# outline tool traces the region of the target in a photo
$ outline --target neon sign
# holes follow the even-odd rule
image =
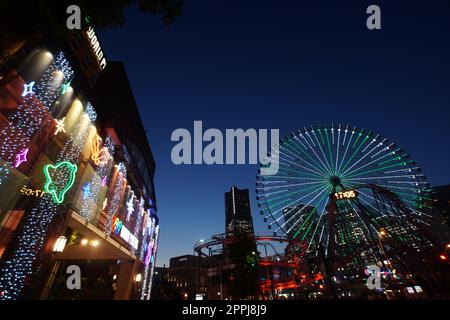
[[[89,28],[86,33],[90,41],[90,43],[91,47],[95,54],[101,70],[103,70],[106,66],[106,60],[104,57],[104,55],[101,47],[94,30],[91,26]]]
[[[55,165],[49,164],[44,167],[44,174],[46,178],[46,182],[44,186],[44,192],[51,194],[52,197],[55,203],[60,204],[64,201],[64,197],[67,192],[73,185],[75,181],[75,175],[77,171],[77,166],[67,161],[63,161]],[[50,173],[50,171],[57,173],[63,169],[69,170],[68,176],[69,175],[68,179],[63,187],[59,189],[59,186],[61,183],[59,174],[57,180],[53,180],[52,176]]]
[[[112,231],[115,234],[121,238],[129,244],[135,249],[139,248],[138,247],[139,241],[124,225],[123,227],[123,223],[117,216],[113,216]]]
[[[102,141],[100,137],[96,134],[93,139],[91,146],[91,151],[92,153],[91,158],[95,164],[95,165],[99,166],[103,166],[107,164],[109,160],[110,156],[109,152],[107,147],[104,147],[100,148],[101,141]]]
[[[28,84],[24,84],[24,89],[22,95],[22,97],[24,97],[28,95],[29,94],[34,94],[33,88],[35,84],[35,82],[33,81],[31,82],[27,85]]]
[[[26,148],[16,155],[16,160],[13,167],[18,168],[22,163],[27,161],[27,155],[29,151],[29,148]]]

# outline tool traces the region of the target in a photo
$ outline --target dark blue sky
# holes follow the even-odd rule
[[[174,166],[169,155],[173,146],[169,136],[177,127],[192,130],[194,120],[202,120],[205,128],[279,128],[281,135],[312,124],[346,123],[377,132],[399,145],[415,159],[434,185],[450,183],[449,157],[450,81],[450,3],[445,0],[390,1],[220,1],[186,0],[184,13],[172,26],[166,27],[157,18],[138,13],[134,8],[127,11],[125,27],[99,32],[108,59],[124,61],[157,164],[155,181],[161,229],[158,265],[167,264],[170,257],[190,253],[196,241],[224,231],[224,193],[234,184],[241,188],[250,188],[256,231],[266,231],[253,200],[257,166]],[[382,31],[366,30],[366,7],[371,4],[379,4],[382,10]]]

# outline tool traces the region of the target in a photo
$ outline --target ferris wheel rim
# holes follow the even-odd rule
[[[271,205],[275,200],[283,198],[283,190],[298,188],[314,193],[321,192],[315,196],[320,196],[320,202],[326,202],[326,191],[331,191],[329,183],[326,187],[316,188],[331,177],[338,177],[343,180],[344,184],[353,188],[360,185],[387,180],[379,184],[390,190],[403,190],[396,192],[404,193],[404,197],[409,197],[412,191],[427,192],[430,188],[421,169],[410,157],[405,151],[379,134],[355,126],[330,124],[323,126],[318,125],[303,128],[292,132],[280,139],[280,143],[268,155],[275,153],[279,154],[278,163],[281,171],[292,171],[286,175],[262,176],[259,171],[256,184],[257,202],[265,221],[272,220],[268,225],[269,229],[273,226],[277,227],[275,233],[284,231],[282,222],[283,217],[280,213],[282,202],[277,204],[278,208],[273,211]],[[366,171],[361,170],[379,162],[385,158],[385,166],[382,171],[378,168]],[[406,181],[402,181],[403,185],[397,184],[399,179],[412,178],[416,185],[406,186]],[[371,159],[381,154],[382,156],[367,162],[362,161],[372,153]],[[359,151],[365,153],[364,157],[353,160]],[[302,169],[303,176],[294,176],[295,170]],[[347,157],[352,142],[352,156]],[[296,145],[297,150],[289,148],[290,144]],[[303,158],[296,153],[303,149]],[[289,168],[290,164],[297,167],[295,169]],[[399,164],[406,168],[398,169]],[[290,195],[294,195],[297,191],[293,190]],[[341,151],[345,154],[339,159]],[[313,203],[315,198],[305,205]],[[380,171],[384,174],[374,175]],[[308,155],[307,150],[313,152]],[[303,161],[306,156],[308,161]],[[275,176],[279,180],[273,180]]]

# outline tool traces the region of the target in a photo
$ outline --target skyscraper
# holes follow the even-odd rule
[[[224,245],[224,253],[225,259],[234,266],[231,270],[227,270],[224,275],[226,282],[228,293],[233,299],[247,299],[256,296],[257,288],[257,275],[256,270],[257,248],[254,236],[254,231],[251,213],[248,189],[239,190],[236,186],[232,186],[230,192],[225,192],[225,229],[227,241]]]
[[[230,192],[225,192],[225,231],[227,235],[238,234],[248,234],[253,235],[254,233],[253,223],[251,213],[249,197],[249,190],[245,189],[239,190],[236,186],[232,186]]]

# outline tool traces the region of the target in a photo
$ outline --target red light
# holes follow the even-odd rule
[[[439,257],[441,260],[446,261],[447,259],[448,258],[444,255],[442,253]]]

